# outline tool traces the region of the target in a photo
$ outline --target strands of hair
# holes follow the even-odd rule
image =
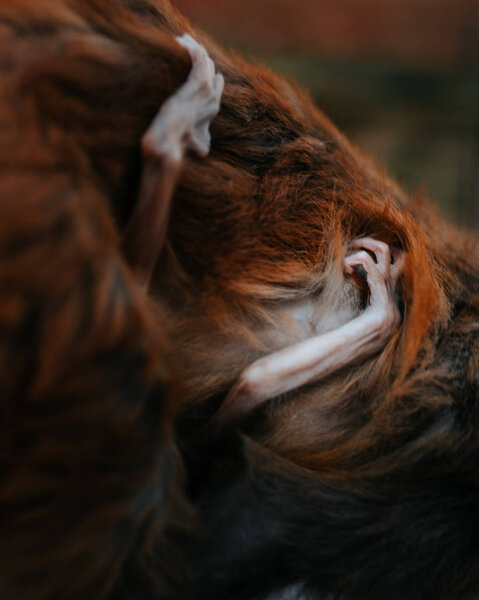
[[[1,485],[0,597],[13,600],[82,599],[260,599],[293,584],[307,597],[379,600],[465,600],[479,593],[478,369],[479,343],[479,267],[476,241],[439,218],[425,198],[408,198],[381,168],[354,148],[299,88],[272,73],[229,54],[193,28],[164,0],[0,0],[0,295]],[[366,290],[343,276],[343,258],[352,240],[366,235],[403,249],[407,257],[399,291],[402,325],[383,351],[366,361],[265,403],[236,430],[216,430],[213,416],[243,369],[257,358],[304,337],[307,331],[327,331],[360,313]],[[121,236],[135,205],[141,173],[140,140],[161,105],[184,83],[192,66],[188,53],[174,39],[187,31],[203,44],[226,81],[220,112],[211,125],[212,149],[206,158],[187,154],[174,197],[166,244],[146,295],[121,254]]]

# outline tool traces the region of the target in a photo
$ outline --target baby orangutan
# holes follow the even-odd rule
[[[404,264],[404,253],[381,242],[368,238],[352,241],[351,248],[359,251],[345,259],[345,274],[352,275],[357,267],[362,267],[370,290],[369,306],[362,314],[337,329],[285,348],[256,361],[244,371],[220,408],[217,420],[224,424],[228,421],[237,422],[262,402],[311,382],[319,380],[350,364],[358,362],[383,349],[399,326],[400,318],[396,297],[396,285]],[[165,241],[171,202],[185,152],[189,147],[202,156],[208,155],[210,143],[209,124],[218,112],[223,88],[223,77],[215,72],[215,68],[205,49],[186,34],[177,41],[189,50],[192,61],[192,70],[186,82],[163,105],[142,139],[144,164],[138,202],[124,235],[125,253],[143,286],[148,289],[154,268]]]
[[[408,196],[372,161],[355,149],[299,87],[270,72],[227,53],[190,25],[166,0],[0,0],[0,391],[2,397],[0,515],[0,597],[10,600],[171,600],[265,600],[293,585],[308,598],[357,600],[467,600],[479,593],[479,375],[479,268],[477,240],[438,218],[426,200]]]

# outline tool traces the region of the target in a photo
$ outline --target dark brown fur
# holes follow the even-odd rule
[[[205,542],[196,572],[204,591],[212,578],[209,598],[252,597],[278,585],[314,580],[313,589],[366,598],[391,597],[394,585],[406,598],[457,597],[476,586],[478,524],[472,509],[479,495],[477,477],[479,271],[475,242],[434,216],[428,204],[409,198],[375,165],[351,146],[302,91],[267,71],[227,55],[175,14],[166,0],[40,0],[35,2],[4,0],[0,3],[0,148],[0,282],[2,430],[0,589],[2,598],[102,598],[114,591],[118,597],[158,597],[179,586],[186,570],[181,560],[191,516],[168,471],[181,470],[171,440],[171,397],[182,415],[181,440],[195,486],[204,473],[189,457],[216,407],[246,364],[270,350],[264,333],[278,326],[278,309],[294,301],[345,294],[359,304],[362,294],[344,282],[341,263],[349,240],[365,234],[405,248],[408,257],[401,290],[403,325],[382,354],[323,383],[271,402],[244,428],[273,455],[254,445],[247,446],[246,467],[227,491],[196,490],[205,505]],[[152,300],[143,296],[119,252],[120,235],[135,202],[141,166],[139,141],[161,103],[185,80],[190,68],[189,56],[173,39],[187,30],[206,45],[226,83],[221,112],[212,125],[212,151],[207,159],[187,158],[174,202],[168,241],[153,282]],[[443,542],[458,549],[418,574],[401,566],[375,581],[378,557],[399,563],[395,551],[422,565],[423,538],[420,522],[394,503],[408,497],[441,522],[452,520]],[[256,549],[234,538],[241,505],[255,517],[258,505],[280,531],[294,505],[297,523],[313,522],[316,542],[302,544],[303,528],[288,530],[289,549],[259,526]],[[417,556],[390,534],[409,520],[420,537]],[[266,564],[285,575],[269,578],[261,591],[247,585]],[[181,374],[183,393],[166,393],[174,369]],[[354,544],[363,539],[372,557],[357,562]],[[295,549],[289,570],[271,558]],[[386,551],[367,533],[379,522],[379,538],[395,549]],[[322,551],[339,539],[347,542],[328,554]],[[266,491],[268,480],[278,492],[273,502]],[[464,521],[470,525],[468,544],[461,535]],[[172,353],[166,342],[166,331],[176,346]],[[453,482],[444,494],[443,479]],[[251,489],[262,494],[252,502]],[[438,506],[423,499],[439,498]]]

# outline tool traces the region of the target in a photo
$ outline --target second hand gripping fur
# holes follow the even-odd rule
[[[148,289],[153,270],[165,241],[172,197],[185,152],[190,148],[202,157],[209,153],[210,141],[209,124],[218,112],[224,81],[222,75],[215,73],[215,68],[205,49],[190,36],[186,34],[176,39],[178,43],[189,51],[192,62],[192,70],[187,80],[174,95],[167,99],[142,139],[141,145],[144,163],[138,201],[125,233],[123,244],[125,253],[143,286]]]

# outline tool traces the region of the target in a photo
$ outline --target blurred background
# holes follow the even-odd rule
[[[420,187],[442,207],[442,212],[457,221],[479,231],[479,0],[172,0],[173,4],[194,23],[224,45],[297,80],[310,91],[316,102],[355,143],[386,166],[389,172],[410,192]]]

